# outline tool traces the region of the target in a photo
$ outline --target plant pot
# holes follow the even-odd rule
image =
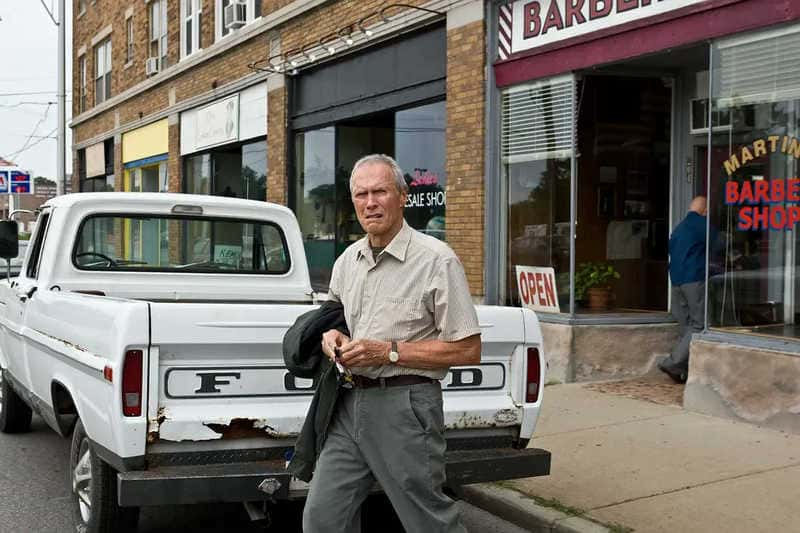
[[[606,310],[610,308],[611,290],[609,287],[593,287],[586,291],[588,303],[588,308],[592,310]]]

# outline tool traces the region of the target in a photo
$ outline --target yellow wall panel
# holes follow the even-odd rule
[[[123,163],[126,163],[153,156],[168,153],[168,120],[164,119],[127,133],[124,133],[122,137],[122,149]]]

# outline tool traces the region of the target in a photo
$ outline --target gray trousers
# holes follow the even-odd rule
[[[317,462],[303,514],[303,529],[305,533],[360,532],[360,507],[376,480],[390,500],[407,532],[463,532],[456,503],[441,492],[445,476],[444,456],[446,445],[443,435],[444,428],[441,387],[437,382],[414,385],[382,388],[353,389],[342,394],[337,405],[322,452]]]
[[[663,361],[662,365],[682,370],[688,370],[689,353],[691,338],[694,333],[702,332],[704,325],[705,282],[693,282],[672,287],[672,314],[678,322],[680,327],[680,340],[674,347],[669,357]]]

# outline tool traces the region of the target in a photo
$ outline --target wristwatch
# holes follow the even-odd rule
[[[399,356],[397,342],[395,341],[391,341],[391,348],[389,354],[389,361],[394,364],[396,364],[399,360]]]

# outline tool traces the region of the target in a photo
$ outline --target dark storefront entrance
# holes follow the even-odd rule
[[[581,81],[579,107],[578,136],[578,227],[575,252],[578,272],[589,262],[607,262],[619,272],[621,278],[614,286],[614,309],[621,310],[667,310],[667,244],[669,228],[672,89],[669,81],[661,78],[606,76],[587,76]],[[585,299],[581,298],[579,302],[581,312]]]
[[[443,26],[425,29],[394,41],[379,44],[362,52],[302,74],[293,80],[291,94],[293,149],[289,202],[297,216],[303,236],[313,285],[316,290],[326,291],[334,261],[345,248],[363,236],[350,199],[349,178],[353,164],[362,156],[372,153],[383,153],[395,157],[405,174],[410,193],[404,216],[411,226],[442,239],[446,238],[444,230],[446,203],[446,99],[446,36]]]

